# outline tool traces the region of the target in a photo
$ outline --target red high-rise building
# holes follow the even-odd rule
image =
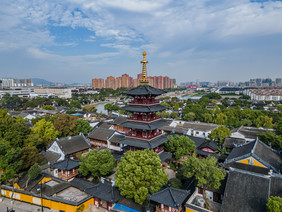
[[[98,79],[92,79],[92,88],[98,88],[99,89],[104,88],[104,79],[100,78]]]

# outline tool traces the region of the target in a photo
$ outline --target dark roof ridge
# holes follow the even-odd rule
[[[280,154],[280,152],[279,151],[274,149],[267,145],[263,142],[257,138],[258,142],[263,145],[267,148],[274,152],[278,154]]]
[[[232,167],[231,168],[230,166],[229,171],[233,171],[241,173],[255,176],[267,179],[271,180],[269,179],[271,179],[271,175],[270,174],[266,175],[262,174],[249,171],[236,168]]]
[[[172,187],[168,187],[169,192],[174,203],[174,205],[178,208],[179,208],[179,204],[177,204],[175,199],[172,193],[171,188]]]

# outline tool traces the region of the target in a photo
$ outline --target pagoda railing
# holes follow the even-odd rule
[[[134,136],[131,132],[130,132],[125,135],[129,137],[136,138],[145,139],[146,140],[155,138],[163,134],[162,132],[159,132],[153,135],[149,134],[151,135],[139,135],[135,134]]]
[[[140,117],[129,117],[126,119],[131,120],[138,122],[149,122],[161,119],[161,117],[160,116],[156,116],[152,118],[147,118],[147,119]]]
[[[145,105],[143,104],[148,105],[158,104],[161,102],[158,100],[137,100],[139,101],[134,100],[127,103],[132,104],[137,105],[135,104],[140,105]]]

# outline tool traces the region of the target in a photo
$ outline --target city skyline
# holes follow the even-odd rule
[[[252,78],[281,78],[281,68],[282,63],[280,58],[282,45],[280,41],[282,30],[281,24],[282,14],[282,2],[268,0],[210,1],[192,2],[165,0],[148,1],[126,0],[112,1],[108,2],[102,0],[94,2],[71,0],[60,3],[56,1],[23,1],[0,1],[0,57],[1,67],[0,78],[43,78],[50,81],[65,83],[77,82],[82,83],[90,83],[91,78],[104,78],[111,75],[116,77],[124,73],[135,75],[141,71],[140,53],[146,50],[148,54],[148,74],[153,76],[164,75],[174,78],[179,82],[202,80],[207,81],[230,80],[237,82]]]

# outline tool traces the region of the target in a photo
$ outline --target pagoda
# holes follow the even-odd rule
[[[161,119],[161,117],[156,115],[157,112],[162,111],[166,109],[166,107],[160,104],[156,97],[165,93],[165,91],[149,86],[149,82],[147,78],[147,70],[146,65],[149,61],[146,61],[146,53],[144,50],[143,54],[142,67],[142,78],[140,81],[140,85],[128,91],[125,91],[124,94],[132,97],[132,101],[130,101],[128,105],[121,108],[121,109],[131,113],[130,114],[125,122],[118,124],[125,128],[129,128],[129,131],[123,139],[118,142],[125,145],[124,149],[125,151],[129,150],[134,151],[140,149],[153,149],[157,153],[163,152],[163,148],[158,147],[164,143],[168,140],[167,135],[162,132],[159,128],[167,125],[167,121]]]

